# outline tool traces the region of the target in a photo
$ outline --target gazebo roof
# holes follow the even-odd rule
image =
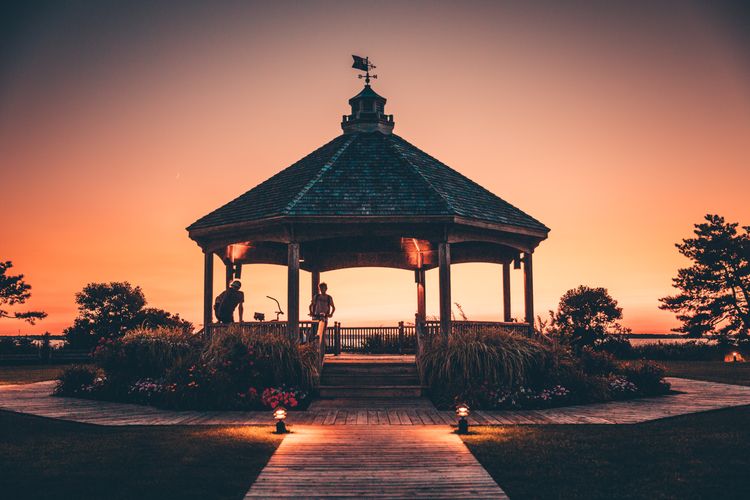
[[[378,131],[366,132],[355,131],[343,134],[234,200],[201,218],[187,228],[191,231],[284,216],[303,218],[307,216],[420,216],[453,216],[517,227],[545,235],[550,230],[542,223],[416,147],[397,135]]]

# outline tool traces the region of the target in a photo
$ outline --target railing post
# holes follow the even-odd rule
[[[335,321],[334,326],[334,354],[337,356],[341,354],[341,350],[340,323]]]
[[[403,321],[399,321],[398,326],[398,350],[399,354],[402,354],[402,350],[404,337],[404,323]]]

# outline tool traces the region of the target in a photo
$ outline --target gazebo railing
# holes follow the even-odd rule
[[[366,352],[413,353],[420,356],[425,343],[440,336],[440,321],[426,321],[413,325],[408,325],[401,322],[395,326],[344,327],[338,322],[328,325],[324,338],[324,352],[328,354],[339,354],[343,352]],[[452,321],[452,333],[478,333],[484,330],[497,330],[529,336],[533,333],[530,324],[515,322],[466,321]],[[209,331],[213,333],[231,328],[242,328],[243,330],[259,334],[270,334],[287,335],[287,321],[270,321],[268,322],[248,322],[228,324],[212,324]],[[300,332],[308,339],[314,328],[314,321],[300,321]]]
[[[203,333],[209,336],[218,332],[225,331],[232,328],[239,328],[245,331],[260,335],[265,334],[272,334],[287,335],[287,321],[269,321],[267,322],[248,322],[224,324],[222,323],[217,323],[210,325],[208,331]],[[312,332],[313,322],[309,321],[299,321],[300,333],[307,337]]]
[[[471,321],[457,321],[453,320],[451,324],[452,333],[477,333],[487,330],[494,330],[501,331],[529,336],[533,333],[531,327],[528,323],[514,322]],[[428,337],[432,337],[440,334],[440,321],[424,321],[423,334]]]

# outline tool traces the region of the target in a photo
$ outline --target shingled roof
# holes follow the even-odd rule
[[[540,222],[416,147],[397,135],[375,131],[343,134],[239,197],[196,221],[186,229],[192,230],[263,219],[278,216],[458,216],[494,223],[547,232],[548,228]]]

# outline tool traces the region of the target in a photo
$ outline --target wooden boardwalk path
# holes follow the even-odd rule
[[[399,427],[359,426],[343,429],[334,427],[298,425],[282,442],[247,494],[246,498],[442,498],[507,499],[506,495],[468,450],[459,437],[446,426]]]
[[[750,387],[674,378],[670,378],[673,388],[680,393],[660,397],[540,410],[512,411],[474,411],[469,418],[470,424],[493,425],[536,424],[631,424],[684,414],[750,404]],[[33,384],[0,386],[0,409],[41,416],[102,425],[226,425],[230,424],[265,425],[274,423],[270,412],[214,411],[170,411],[139,405],[50,396],[54,382],[41,382]],[[404,425],[443,425],[456,423],[453,411],[438,411],[426,398],[402,400],[354,399],[316,400],[307,411],[291,412],[287,422],[293,425],[320,425],[324,426],[359,425],[399,426]]]

